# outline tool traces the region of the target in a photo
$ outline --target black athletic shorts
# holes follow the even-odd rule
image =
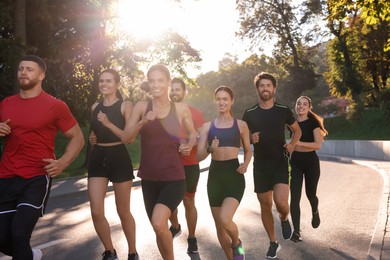
[[[141,182],[144,201],[146,211],[150,221],[152,216],[155,205],[159,203],[164,205],[168,207],[172,212],[176,209],[183,199],[186,187],[185,180],[171,181],[156,181],[142,180]]]
[[[184,167],[186,178],[186,193],[194,193],[196,192],[200,174],[200,169],[199,164],[195,164],[197,165],[184,165]]]
[[[233,160],[222,161],[218,161],[212,160],[210,166],[209,171],[209,175],[207,185],[207,190],[209,199],[209,203],[211,207],[221,207],[223,200],[229,197],[235,198],[240,203],[244,193],[245,187],[245,179],[244,175],[235,170],[239,167],[239,163],[238,159],[231,159]]]
[[[26,179],[20,177],[4,178],[0,178],[0,214],[11,213],[16,212],[16,207],[26,206],[31,207],[40,211],[41,216],[43,216],[48,199],[51,187],[51,179],[48,175],[43,175]]]
[[[129,181],[134,179],[133,167],[132,162],[126,147],[123,143],[119,145],[111,146],[95,146],[92,151],[89,163],[88,170],[88,177],[103,177],[108,178],[111,182],[115,183],[119,183]]]
[[[266,168],[254,167],[253,173],[254,179],[255,193],[262,193],[267,192],[273,190],[274,185],[281,183],[289,185],[289,181],[290,177],[289,172],[289,165],[287,160],[274,168]]]

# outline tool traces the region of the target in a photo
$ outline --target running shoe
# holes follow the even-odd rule
[[[182,231],[181,230],[181,226],[180,223],[178,228],[174,228],[172,225],[169,229],[171,233],[173,238],[178,236],[180,235]]]
[[[318,228],[320,224],[320,219],[319,212],[318,210],[314,213],[312,213],[312,219],[311,223],[313,228]]]
[[[42,255],[43,255],[41,250],[37,248],[32,248],[33,260],[40,260],[42,259]]]
[[[240,239],[239,242],[237,246],[235,246],[231,245],[231,247],[233,251],[233,260],[243,260],[245,259],[244,250],[242,243],[242,242]]]
[[[274,242],[270,242],[270,245],[267,253],[266,256],[267,259],[273,259],[277,258],[277,252],[280,251],[281,247],[276,241]]]
[[[128,260],[139,260],[139,256],[138,253],[131,253],[133,254],[128,254]]]
[[[300,242],[302,241],[302,237],[301,237],[299,232],[296,232],[294,231],[290,239],[291,241],[296,242]]]
[[[188,245],[187,253],[189,254],[193,253],[197,253],[198,251],[197,241],[196,237],[190,237],[187,239]]]
[[[114,248],[114,253],[108,250],[105,251],[102,255],[102,260],[118,260],[118,258],[115,250]]]
[[[283,238],[286,240],[290,239],[292,235],[292,231],[290,223],[288,219],[285,221],[281,221],[282,231]]]

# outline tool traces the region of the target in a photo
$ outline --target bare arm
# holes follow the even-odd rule
[[[244,174],[247,170],[247,168],[251,160],[252,156],[252,152],[250,144],[250,136],[249,129],[245,121],[238,120],[241,134],[241,138],[244,151],[244,162],[240,164],[239,168],[236,170],[240,173]]]
[[[98,120],[116,136],[119,138],[121,138],[123,134],[123,130],[118,127],[114,124],[107,118],[106,114],[99,112],[97,116]],[[133,109],[133,105],[132,103],[128,101],[124,101],[121,106],[121,111],[126,123],[130,120],[131,113]]]
[[[195,130],[191,112],[187,105],[183,103],[175,103],[181,118],[181,122],[185,129],[187,133],[188,138],[187,143],[184,143],[180,145],[179,151],[184,155],[188,156],[190,153],[194,145],[196,144],[197,134],[196,130]]]
[[[210,122],[204,123],[201,129],[198,145],[197,150],[197,159],[199,162],[205,159],[209,154],[207,151],[207,138],[210,126]]]
[[[146,112],[147,103],[143,101],[138,101],[140,102],[137,102],[133,109],[130,117],[126,124],[121,136],[121,139],[123,143],[129,143],[133,142],[135,138],[141,129],[143,125],[155,119],[156,115],[153,111],[149,111],[144,117],[145,110]]]
[[[313,130],[314,140],[314,142],[304,142],[298,141],[296,145],[297,146],[303,147],[305,148],[317,150],[321,149],[321,145],[323,141],[323,136],[319,127],[318,127]]]
[[[301,130],[297,121],[296,121],[291,125],[289,125],[290,130],[291,128],[292,134],[292,135],[289,143],[285,145],[285,147],[290,154],[294,151],[294,148],[297,143],[299,140],[302,134]]]
[[[63,134],[69,139],[69,140],[64,153],[58,160],[44,158],[43,161],[48,163],[44,168],[47,174],[51,177],[55,177],[62,173],[78,155],[83,147],[85,142],[83,134],[78,124],[77,124]]]

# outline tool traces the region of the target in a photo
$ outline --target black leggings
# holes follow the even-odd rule
[[[41,212],[33,207],[27,206],[19,206],[16,212],[9,213],[5,214],[0,214],[0,251],[7,255],[12,255],[14,260],[28,260],[33,259],[30,243],[31,235],[39,218],[41,217]],[[18,250],[13,250],[15,248]]]
[[[318,157],[315,151],[311,152],[293,152],[291,159],[291,181],[290,186],[291,194],[290,209],[294,230],[298,232],[300,231],[300,204],[302,189],[303,182],[303,178],[305,178],[305,185],[306,195],[310,203],[312,210],[312,212],[316,212],[318,209],[318,205],[319,201],[317,195],[317,187],[320,176],[320,165]]]
[[[47,176],[37,176],[35,177],[26,179],[19,177],[15,177],[7,179],[0,179],[0,252],[8,255],[13,256],[13,260],[32,260],[33,258],[30,243],[31,235],[38,220],[43,215],[49,194],[52,179]]]

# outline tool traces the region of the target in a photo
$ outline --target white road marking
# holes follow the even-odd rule
[[[50,242],[35,246],[33,247],[36,248],[41,249],[41,250],[45,248],[47,248],[53,246],[57,244],[60,244],[66,241],[71,240],[69,239],[58,239],[60,240],[55,240]],[[12,258],[13,257],[7,256],[0,256],[0,260],[11,260]]]

